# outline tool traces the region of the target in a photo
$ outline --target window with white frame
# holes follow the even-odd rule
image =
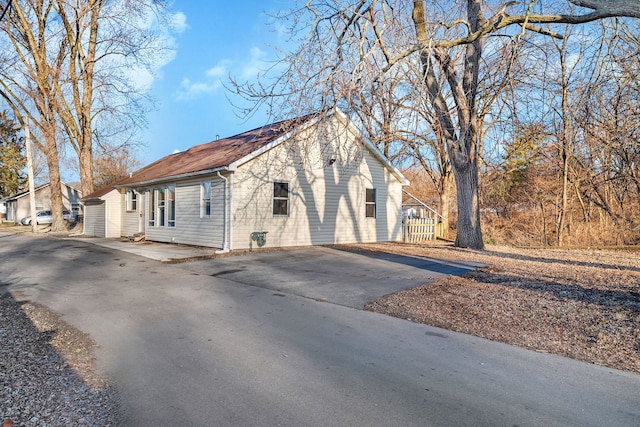
[[[200,215],[201,218],[211,218],[211,181],[202,181],[201,184],[201,192]]]
[[[156,212],[155,208],[156,204],[155,199],[155,191],[153,190],[149,190],[148,192],[147,190],[148,195],[147,200],[148,198],[148,204],[147,208],[148,216],[148,225],[152,227],[156,225],[155,221],[156,217],[155,212]]]
[[[148,225],[151,227],[176,227],[176,204],[175,185],[167,185],[169,186],[157,187],[148,191],[148,200],[147,211],[149,216],[148,219]]]
[[[365,212],[365,216],[368,218],[376,218],[376,189],[370,189],[366,189]]]
[[[128,189],[125,194],[126,206],[126,211],[129,212],[137,211],[137,192],[132,189]]]
[[[166,199],[167,221],[167,227],[175,227],[175,186],[171,185],[166,188]]]
[[[166,226],[166,197],[164,188],[155,189],[155,197],[156,205],[155,203],[156,217],[156,221],[157,219],[156,226],[158,227],[162,227]]]
[[[273,216],[287,216],[289,213],[289,196],[288,183],[282,182],[274,182],[273,191]]]

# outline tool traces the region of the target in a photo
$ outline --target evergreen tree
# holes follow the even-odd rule
[[[24,138],[20,137],[18,133],[20,129],[16,122],[9,118],[5,111],[0,111],[0,197],[6,197],[15,194],[25,187],[26,179],[24,172],[26,161],[24,154]]]

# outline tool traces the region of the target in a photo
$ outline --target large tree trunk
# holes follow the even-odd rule
[[[79,157],[79,164],[81,187],[83,197],[92,193],[94,189],[93,180],[93,160],[91,143],[83,144],[80,150]]]
[[[46,147],[47,151],[46,156],[47,164],[49,172],[50,192],[50,207],[52,218],[51,231],[54,232],[66,231],[63,213],[63,207],[61,181],[59,167],[59,155],[56,143],[54,125],[48,122],[46,128],[44,137],[46,142]]]
[[[484,244],[481,230],[480,215],[479,190],[479,183],[477,162],[472,161],[465,165],[458,165],[454,166],[453,170],[456,181],[458,205],[457,233],[455,243],[456,247],[461,247],[477,249],[484,249]]]
[[[442,217],[443,238],[448,239],[450,223],[449,221],[451,209],[451,201],[453,186],[453,176],[450,171],[440,178],[439,200],[440,212],[439,212]]]
[[[457,187],[458,220],[456,246],[477,249],[484,249],[480,220],[478,167],[480,128],[482,124],[477,112],[476,99],[478,87],[478,78],[483,49],[483,40],[480,38],[466,45],[463,64],[457,64],[445,48],[424,49],[420,55],[428,97],[435,113],[438,127],[443,133]],[[424,14],[424,3],[420,0],[414,0],[413,18],[418,42],[425,47],[429,45]],[[467,5],[467,13],[472,30],[478,29],[483,19],[479,0],[468,0]],[[448,85],[455,108],[450,108],[443,94],[441,82],[434,70],[436,63],[441,71],[442,80]],[[458,67],[462,68],[461,79]],[[435,61],[430,60],[433,54]]]

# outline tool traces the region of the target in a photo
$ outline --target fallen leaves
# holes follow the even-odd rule
[[[486,267],[461,277],[447,277],[419,287],[384,297],[367,305],[368,310],[507,343],[539,351],[557,354],[588,362],[640,373],[640,258],[636,252],[605,250],[540,250],[493,247],[485,251],[474,251],[443,246],[416,246],[400,244],[359,245],[358,249],[391,252],[453,260],[464,260],[485,263]]]

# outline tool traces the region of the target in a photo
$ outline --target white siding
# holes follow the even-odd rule
[[[9,201],[7,207],[7,219],[18,222],[23,218],[30,215],[30,202],[28,194]],[[80,202],[80,196],[77,190],[61,182],[61,190],[63,209],[71,211],[73,204]],[[37,210],[51,210],[51,205],[50,201],[51,191],[50,186],[46,186],[36,191],[35,195]]]
[[[326,127],[299,136],[294,140],[288,141],[238,168],[234,177],[234,211],[233,250],[257,246],[250,238],[252,232],[267,231],[266,247],[385,241],[395,241],[401,239],[401,182],[344,127]],[[287,182],[289,186],[289,216],[273,216],[273,182]],[[376,218],[365,218],[365,192],[367,188],[375,188],[377,192]]]
[[[130,237],[137,233],[141,231],[139,225],[141,211],[143,198],[141,194],[137,194],[137,203],[136,210],[132,211],[127,211],[126,200],[126,191],[122,195],[122,199],[121,201],[123,209],[122,210],[122,228],[121,232],[123,237]]]
[[[197,180],[187,181],[176,183],[176,222],[175,227],[152,227],[145,223],[145,238],[149,240],[171,243],[176,243],[200,246],[222,248],[223,244],[223,218],[225,206],[224,192],[225,182],[219,178],[214,176],[208,176]],[[200,218],[200,200],[201,196],[200,183],[206,180],[211,180],[211,216],[207,218]]]
[[[101,237],[105,237],[105,202],[101,201],[100,203],[91,202],[85,204],[84,213],[84,222],[83,226],[84,234],[91,236]]]
[[[117,238],[122,236],[122,213],[124,209],[124,205],[123,190],[116,189],[108,193],[102,197],[105,201],[105,237],[110,238]]]

